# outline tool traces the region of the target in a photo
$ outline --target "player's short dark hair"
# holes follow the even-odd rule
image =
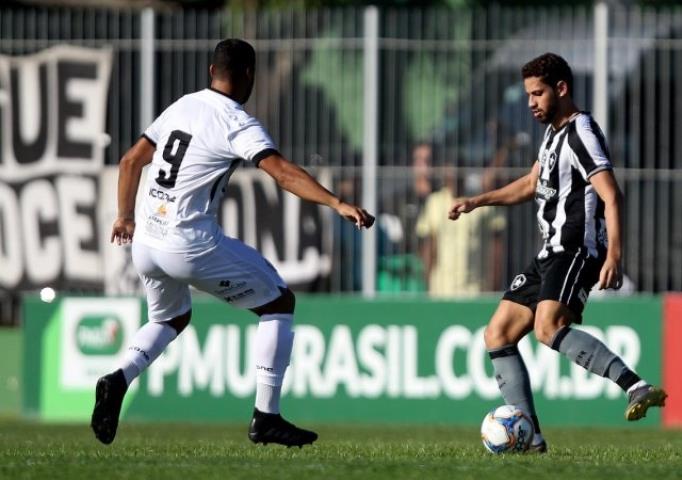
[[[564,81],[568,87],[568,91],[572,96],[573,84],[573,75],[570,67],[564,58],[554,53],[545,53],[525,64],[522,68],[522,75],[524,79],[531,77],[540,77],[544,83],[554,88],[559,81]]]
[[[229,38],[221,41],[216,46],[212,56],[212,63],[219,75],[225,75],[230,77],[243,75],[247,69],[255,69],[255,51],[249,43],[240,39]]]

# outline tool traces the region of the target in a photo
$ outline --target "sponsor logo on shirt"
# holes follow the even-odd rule
[[[176,200],[176,196],[172,196],[168,194],[168,193],[158,189],[152,187],[149,191],[149,196],[155,198],[171,203],[174,203]]]
[[[158,217],[159,212],[157,212],[157,215],[153,215],[148,218],[145,227],[146,232],[152,237],[157,239],[162,240],[166,237],[168,233],[168,227],[169,221]],[[165,210],[164,213],[165,216]]]
[[[557,190],[551,187],[547,186],[546,180],[540,180],[536,187],[536,193],[545,199],[548,200],[552,198],[557,194]]]
[[[148,217],[148,224],[155,224],[163,227],[167,226],[169,222],[166,220],[159,218],[155,215]]]

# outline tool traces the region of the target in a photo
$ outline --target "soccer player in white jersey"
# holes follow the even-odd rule
[[[572,72],[566,61],[558,55],[547,53],[529,62],[521,69],[529,107],[535,119],[548,126],[536,161],[527,175],[501,188],[472,197],[455,199],[448,218],[455,220],[476,208],[491,205],[513,205],[535,199],[538,206],[537,218],[543,239],[542,249],[528,267],[514,278],[487,327],[484,338],[504,401],[522,408],[532,416],[536,432],[531,449],[536,452],[545,452],[548,446],[542,436],[533,400],[528,373],[517,347],[518,342],[532,330],[540,342],[558,351],[587,370],[617,383],[629,395],[625,415],[628,420],[639,420],[651,406],[663,406],[666,395],[664,391],[645,382],[600,341],[585,332],[571,327],[582,322],[582,313],[590,291],[597,282],[600,289],[620,288],[622,281],[621,246],[621,223],[622,195],[613,174],[609,153],[603,134],[590,114],[579,110],[572,99]]]
[[[237,307],[248,309],[259,316],[256,343],[257,384],[254,414],[247,434],[254,443],[277,443],[289,446],[300,446],[314,442],[318,434],[297,427],[280,417],[279,402],[283,378],[290,359],[293,341],[292,327],[295,297],[270,263],[255,250],[238,240],[224,236],[217,222],[216,213],[230,175],[242,161],[257,166],[274,178],[280,187],[306,200],[328,206],[360,228],[372,226],[375,218],[362,208],[341,201],[302,169],[282,157],[264,128],[242,108],[253,90],[256,54],[250,44],[238,39],[226,39],[216,46],[210,67],[211,84],[209,88],[184,96],[167,108],[120,161],[118,189],[118,216],[114,223],[111,239],[119,244],[132,242],[133,262],[146,290],[149,321],[135,335],[123,361],[114,372],[99,379],[91,424],[96,437],[105,444],[112,443],[116,433],[122,401],[129,384],[146,369],[189,323],[191,315],[190,285],[216,296]],[[146,182],[142,190],[144,201],[135,218],[135,200],[143,166],[150,164]]]

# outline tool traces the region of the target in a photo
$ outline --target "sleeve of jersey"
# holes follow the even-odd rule
[[[569,131],[567,140],[571,149],[574,153],[574,157],[573,162],[575,167],[586,181],[593,175],[601,171],[613,169],[604,137],[601,131],[594,121],[589,117],[584,117],[577,120]]]
[[[142,137],[147,139],[151,143],[155,146],[157,145],[160,136],[160,132],[161,116],[158,116],[154,122],[143,132]]]
[[[244,127],[232,134],[230,139],[231,146],[234,154],[240,158],[252,163],[256,166],[265,158],[271,155],[279,153],[273,141],[263,127],[254,118],[242,126]]]

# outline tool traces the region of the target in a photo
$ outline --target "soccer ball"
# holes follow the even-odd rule
[[[512,405],[503,405],[492,410],[487,414],[483,420],[481,427],[481,435],[483,444],[487,450],[494,454],[524,452],[530,447],[534,433],[534,429],[533,424],[529,416],[520,409]]]

